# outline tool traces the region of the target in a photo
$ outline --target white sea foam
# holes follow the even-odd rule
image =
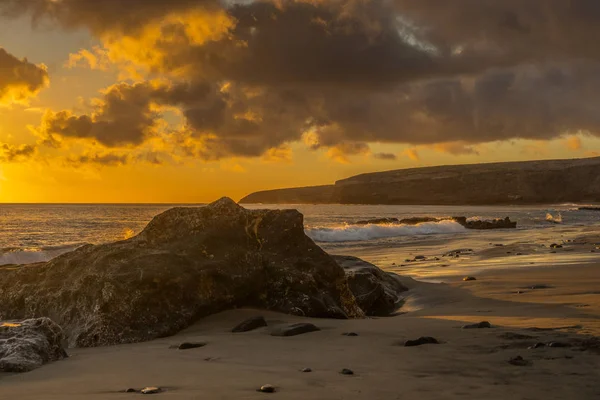
[[[319,228],[310,228],[306,229],[306,234],[314,240],[318,242],[340,242],[359,241],[404,236],[459,233],[467,231],[463,226],[453,221],[441,221],[439,222],[429,222],[416,225],[388,224],[352,225],[345,225],[337,227]]]

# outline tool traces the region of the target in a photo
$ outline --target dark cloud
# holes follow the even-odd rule
[[[91,138],[109,147],[140,145],[153,136],[159,116],[154,107],[167,106],[181,109],[186,129],[171,136],[182,152],[207,160],[230,156],[255,157],[304,137],[310,148],[328,148],[333,159],[369,153],[368,142],[438,145],[440,150],[455,154],[473,154],[473,144],[520,138],[540,140],[559,137],[570,132],[584,131],[600,136],[600,116],[595,109],[600,99],[600,50],[591,39],[600,33],[600,2],[593,0],[396,0],[260,1],[228,2],[180,0],[170,2],[133,0],[125,10],[114,13],[121,1],[48,0],[16,1],[0,0],[4,12],[30,12],[37,18],[52,19],[67,27],[86,26],[99,35],[109,32],[123,35],[156,57],[140,58],[126,52],[121,55],[147,67],[153,73],[170,79],[172,84],[119,84],[109,89],[94,111],[85,116],[65,111],[47,115],[41,129],[50,144],[63,137]],[[208,24],[206,30],[223,29],[200,38],[194,36],[184,15],[199,8],[206,11],[207,18],[226,18],[229,24]],[[157,22],[171,12],[181,12],[184,17],[161,22],[161,38],[145,42],[143,26]],[[376,158],[393,159],[389,154],[375,154]]]
[[[101,166],[118,166],[127,164],[130,160],[129,156],[125,154],[108,153],[104,154],[90,153],[75,157],[68,158],[68,164],[93,164]]]
[[[31,63],[24,59],[19,59],[10,54],[4,49],[0,47],[0,104],[4,102],[21,101],[33,96],[48,83],[48,76],[47,72],[44,68]]]
[[[31,145],[12,145],[4,143],[5,144],[0,144],[0,162],[4,163],[21,162],[26,161],[32,158],[36,153],[36,147]]]
[[[63,26],[69,28],[76,28],[83,27],[88,28],[93,32],[99,34],[109,31],[119,31],[125,34],[133,34],[141,27],[148,23],[163,17],[168,13],[186,10],[193,7],[212,7],[218,4],[218,0],[126,0],[73,0],[0,0],[0,14],[7,16],[19,16],[25,14],[31,15],[35,23],[50,21],[59,23]]]
[[[155,90],[149,83],[141,83],[132,85],[122,84],[111,86],[98,103],[94,112],[89,115],[74,115],[71,111],[49,112],[44,116],[40,132],[46,143],[56,143],[55,136],[78,138],[89,138],[107,146],[134,145],[139,145],[152,134],[152,130],[156,122],[157,115],[151,109],[152,96]]]

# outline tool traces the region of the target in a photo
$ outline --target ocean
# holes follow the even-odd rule
[[[440,258],[447,252],[462,248],[474,249],[476,253],[498,245],[542,246],[555,242],[564,242],[581,235],[600,232],[600,212],[580,210],[576,203],[546,206],[418,206],[326,205],[246,205],[247,208],[296,208],[305,215],[305,232],[329,253],[358,256],[385,268],[419,277],[435,277],[456,273],[457,267],[423,263],[406,264],[409,259],[421,253]],[[203,205],[139,204],[1,204],[0,209],[0,265],[29,263],[45,261],[87,243],[97,244],[126,239],[140,232],[154,216],[172,207],[179,206],[198,207]],[[355,225],[357,221],[376,218],[446,217],[463,216],[472,219],[488,220],[507,217],[519,224],[517,229],[487,231],[468,230],[454,221],[431,222],[414,225],[383,224]],[[520,259],[509,264],[498,263],[496,267],[515,266],[541,262],[538,252],[530,249]],[[479,258],[471,256],[460,260],[465,271],[469,261],[476,262]],[[577,261],[582,262],[579,252]],[[588,258],[597,256],[590,254]]]

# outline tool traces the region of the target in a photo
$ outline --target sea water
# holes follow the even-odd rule
[[[403,273],[411,273],[416,276],[425,276],[429,267],[413,264],[399,268],[402,262],[420,252],[441,256],[446,251],[465,247],[481,249],[503,243],[544,243],[564,241],[582,234],[600,232],[600,211],[578,210],[583,205],[564,204],[540,206],[405,206],[377,205],[244,205],[248,208],[294,208],[303,213],[306,234],[330,253],[353,255],[361,257],[390,269],[395,266]],[[29,263],[45,261],[88,243],[97,244],[127,239],[139,233],[154,216],[172,207],[199,207],[203,205],[139,204],[1,204],[0,209],[0,265]],[[411,225],[391,224],[378,224],[356,225],[357,221],[378,218],[394,218],[427,217],[446,218],[455,216],[464,216],[470,219],[489,220],[508,217],[519,224],[517,229],[490,231],[476,231],[466,229],[458,223],[448,220]],[[521,262],[531,264],[532,260],[521,258]],[[441,269],[432,267],[438,274]]]

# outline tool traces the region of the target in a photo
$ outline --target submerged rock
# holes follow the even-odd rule
[[[271,335],[274,336],[294,336],[302,334],[311,332],[320,331],[320,329],[313,324],[309,323],[295,323],[297,324],[285,325],[276,327],[272,330]]]
[[[0,372],[27,372],[35,369],[49,362],[58,360],[68,357],[62,345],[64,338],[63,331],[58,325],[48,318],[38,318],[15,322],[0,322]]]
[[[402,304],[403,300],[401,293],[408,290],[401,282],[398,274],[385,272],[374,265],[355,257],[349,256],[340,256],[334,255],[333,258],[344,270],[346,274],[349,288],[354,295],[359,306],[367,316],[385,316],[390,314],[397,310]]]
[[[252,331],[258,328],[267,326],[267,322],[263,316],[257,316],[246,320],[242,322],[233,328],[232,332],[236,333]]]
[[[124,241],[94,246],[88,245],[44,263],[0,269],[0,319],[21,319],[41,315],[50,316],[63,328],[71,346],[96,346],[145,341],[174,334],[204,316],[237,307],[252,307],[305,316],[339,318],[364,316],[348,286],[344,270],[304,233],[302,214],[294,210],[246,210],[227,197],[203,207],[171,209],[155,217],[139,235]]]

